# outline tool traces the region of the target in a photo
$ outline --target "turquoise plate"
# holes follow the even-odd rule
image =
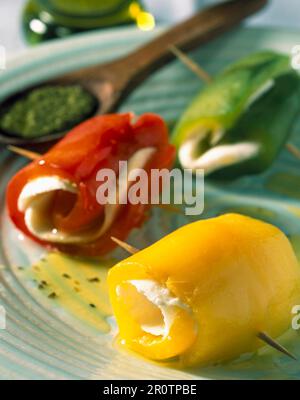
[[[0,156],[0,176],[1,210],[0,231],[1,237],[0,300],[1,312],[6,314],[6,329],[0,329],[0,378],[5,379],[214,379],[300,379],[300,362],[295,362],[267,348],[262,348],[258,353],[246,355],[235,361],[214,367],[181,371],[167,366],[150,363],[118,348],[113,339],[116,329],[108,301],[105,279],[110,260],[99,261],[75,260],[55,254],[47,255],[45,251],[22,236],[12,225],[6,216],[4,198],[6,185],[10,178],[26,161],[2,149]],[[286,232],[300,256],[300,162],[285,149],[274,165],[262,175],[242,178],[226,184],[215,184],[207,179],[205,189],[205,210],[201,218],[231,211],[241,212],[274,223]],[[0,99],[27,86],[70,70],[113,59],[127,53],[155,35],[161,30],[145,33],[128,28],[90,34],[49,44],[30,50],[8,62],[7,70],[0,73]],[[153,112],[160,114],[172,125],[193,96],[203,84],[179,62],[175,62],[152,77],[134,93],[122,107],[122,111]],[[212,75],[232,61],[251,52],[261,49],[273,49],[289,53],[294,45],[298,43],[299,33],[274,30],[242,28],[230,33],[191,54]],[[150,220],[140,232],[133,232],[129,241],[141,249],[189,220],[185,216],[155,209]],[[296,331],[290,331],[280,341],[300,357],[300,339]],[[300,148],[300,118],[290,141]],[[124,253],[116,252],[114,258],[124,257]]]

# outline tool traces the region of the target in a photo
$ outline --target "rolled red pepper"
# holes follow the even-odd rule
[[[119,161],[127,161],[137,152],[142,149],[150,148],[155,149],[143,168],[149,173],[153,169],[171,168],[175,158],[175,148],[168,142],[168,130],[164,122],[158,115],[146,114],[133,123],[131,114],[117,114],[95,117],[81,124],[70,132],[47,153],[18,172],[10,181],[7,190],[7,206],[10,218],[19,229],[26,235],[43,244],[57,248],[67,253],[94,256],[104,255],[111,251],[115,246],[110,237],[115,236],[123,240],[127,237],[131,230],[141,226],[147,216],[148,204],[127,204],[121,205],[113,222],[109,228],[96,239],[82,243],[76,241],[68,243],[43,240],[32,232],[28,227],[25,210],[20,209],[19,197],[28,183],[43,177],[57,177],[71,183],[76,187],[76,194],[58,190],[52,193],[51,202],[47,203],[47,215],[56,231],[62,232],[66,235],[74,235],[80,237],[84,232],[95,229],[103,223],[105,206],[97,201],[96,194],[100,184],[96,178],[98,171],[104,168],[109,168],[118,173]]]

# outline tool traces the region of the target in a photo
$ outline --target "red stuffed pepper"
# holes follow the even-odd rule
[[[162,119],[154,114],[145,114],[133,123],[131,114],[118,114],[95,117],[81,124],[70,132],[47,153],[27,166],[16,174],[9,183],[7,191],[7,205],[10,218],[23,233],[39,242],[59,249],[67,253],[94,256],[103,255],[115,248],[110,236],[115,236],[124,240],[133,228],[140,227],[145,220],[149,204],[102,204],[97,197],[97,192],[101,184],[97,179],[98,172],[104,169],[110,169],[118,176],[119,161],[127,161],[129,165],[144,169],[148,174],[153,169],[171,168],[175,157],[175,149],[168,141],[168,130]]]

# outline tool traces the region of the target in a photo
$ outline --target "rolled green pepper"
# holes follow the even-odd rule
[[[179,159],[183,167],[194,169],[203,168],[207,174],[226,169],[226,175],[235,171],[240,174],[260,172],[271,163],[288,137],[291,127],[300,108],[299,99],[299,78],[291,69],[290,60],[288,56],[269,51],[265,51],[250,56],[239,61],[228,68],[214,79],[196,98],[184,114],[174,130],[174,142],[179,150]],[[271,132],[275,127],[273,120],[276,120],[276,134]],[[264,125],[264,129],[260,126],[255,126],[259,122]],[[286,105],[292,102],[290,110]],[[230,166],[238,167],[230,170]],[[252,160],[256,159],[254,167]]]
[[[234,178],[243,175],[260,173],[267,169],[277,157],[284,145],[287,141],[292,130],[295,121],[299,114],[300,106],[300,81],[299,77],[294,71],[277,78],[273,86],[270,90],[254,103],[250,107],[220,141],[217,146],[220,150],[237,146],[240,150],[236,152],[236,158],[232,152],[231,156],[226,159],[221,169],[216,169],[212,174],[213,177],[227,178]]]

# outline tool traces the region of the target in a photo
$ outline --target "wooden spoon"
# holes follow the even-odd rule
[[[120,59],[107,63],[82,69],[78,71],[69,73],[46,83],[55,84],[79,84],[88,90],[98,99],[99,106],[95,114],[102,114],[115,111],[124,99],[153,72],[174,59],[174,54],[170,49],[173,45],[184,51],[188,51],[215,38],[236,25],[244,19],[257,11],[267,4],[268,0],[232,0],[206,9],[184,22],[172,28],[154,40],[130,54]],[[9,136],[6,132],[0,131],[0,141],[7,144],[26,144],[43,143],[55,140],[64,135],[64,133],[54,134],[32,139],[26,139],[15,136]],[[31,87],[6,99],[2,107],[10,103],[34,88]]]

